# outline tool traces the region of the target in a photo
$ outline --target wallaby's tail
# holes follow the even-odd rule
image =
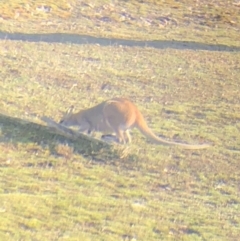
[[[138,128],[141,132],[141,133],[147,137],[155,143],[157,144],[168,145],[173,146],[171,145],[179,146],[185,149],[204,149],[210,147],[210,145],[209,144],[195,145],[187,144],[171,141],[166,140],[155,135],[152,131],[148,126],[146,122],[143,117],[142,115],[138,120],[136,124],[136,128]]]

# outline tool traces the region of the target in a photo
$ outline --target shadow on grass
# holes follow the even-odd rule
[[[84,35],[72,34],[62,33],[40,34],[13,33],[0,32],[0,39],[15,40],[34,42],[60,43],[85,44],[98,44],[102,46],[106,46],[119,45],[133,47],[151,47],[161,49],[171,48],[174,49],[185,49],[198,50],[219,51],[223,51],[227,52],[234,51],[240,52],[240,47],[236,46],[219,45],[199,43],[195,42],[181,41],[173,41],[175,40],[170,41],[166,40],[146,41],[140,41],[119,39],[115,39],[101,38]]]
[[[21,143],[36,143],[41,146],[45,148],[47,147],[52,155],[56,155],[56,146],[62,143],[66,143],[73,147],[75,152],[79,154],[92,161],[98,161],[107,162],[114,161],[114,159],[119,159],[121,154],[118,150],[111,145],[95,139],[91,140],[88,138],[79,138],[77,140],[73,140],[55,132],[52,128],[38,124],[25,120],[0,114],[1,136],[0,142],[10,142],[14,144]]]

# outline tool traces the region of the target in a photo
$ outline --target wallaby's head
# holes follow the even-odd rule
[[[64,114],[62,118],[59,123],[63,125],[68,127],[71,126],[76,126],[78,127],[80,132],[82,132],[86,131],[90,129],[90,124],[85,115],[85,111],[83,110],[76,113],[73,113],[74,108],[72,105]]]
[[[63,116],[60,121],[59,123],[67,126],[73,125],[71,123],[72,121],[74,106],[71,106],[63,115]]]

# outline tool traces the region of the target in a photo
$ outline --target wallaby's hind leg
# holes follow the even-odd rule
[[[119,143],[126,144],[125,136],[124,135],[124,131],[118,128],[118,129],[115,130],[116,135]]]
[[[120,132],[122,132],[122,134],[120,134],[121,137],[121,135],[124,137],[119,139],[119,134],[118,135],[114,134],[106,134],[101,136],[101,139],[106,140],[111,139],[111,141],[113,141],[121,143],[131,143],[131,136],[128,130],[126,131],[121,131],[120,129]],[[122,141],[119,140],[122,139]],[[117,132],[119,133],[119,131]]]
[[[132,141],[131,135],[129,131],[130,130],[126,130],[124,133],[125,136],[125,140],[129,143],[133,142]]]
[[[115,134],[116,132],[116,138],[118,142],[122,144],[131,143],[131,136],[128,130],[125,131],[120,128],[115,128],[117,129],[114,129]]]

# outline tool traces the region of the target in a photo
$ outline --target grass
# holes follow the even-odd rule
[[[167,40],[190,41],[203,43],[220,44],[231,46],[239,46],[240,9],[236,2],[232,1],[227,1],[206,0],[195,2],[189,0],[181,1],[157,1],[153,0],[141,1],[103,1],[93,0],[79,1],[75,0],[43,1],[37,0],[33,1],[21,0],[15,0],[9,1],[5,0],[0,3],[0,12],[1,30],[8,32],[41,33],[47,33],[58,32],[79,34],[113,38],[144,40]]]
[[[19,41],[0,40],[1,85],[0,141],[0,240],[238,240],[240,231],[239,206],[239,160],[240,148],[239,126],[240,115],[239,98],[240,94],[239,82],[240,56],[239,52],[202,51],[110,46],[23,42]],[[192,151],[153,145],[137,131],[133,131],[133,144],[127,147],[117,147],[97,145],[82,138],[75,142],[54,133],[43,125],[39,118],[44,115],[51,117],[58,121],[69,106],[74,105],[76,109],[87,108],[113,96],[128,96],[137,104],[154,132],[166,138],[194,143],[210,142],[214,145],[208,150]],[[51,25],[34,29],[44,16],[50,21],[59,21],[59,27],[55,32],[68,27],[69,22],[80,8],[74,8],[71,15],[67,15],[67,2],[48,3],[54,10],[48,15],[30,15],[31,11],[12,20],[14,16],[10,14],[20,5],[20,1],[11,1],[11,7],[7,1],[2,3],[2,17],[10,21],[3,20],[2,29],[13,30],[21,25],[21,32],[41,31],[50,32],[54,29]],[[129,38],[132,31],[132,38],[146,38],[142,33],[144,29],[149,33],[157,28],[142,26],[141,32],[134,24],[127,27],[124,22],[113,24],[111,36],[123,36]],[[151,0],[148,5],[134,2],[120,2],[118,6],[127,6],[131,14],[138,11],[143,17],[152,9],[163,6]],[[181,2],[164,2],[165,9],[171,11],[171,17],[177,18],[178,23],[182,21]],[[217,30],[211,25],[209,36],[214,36],[227,26],[232,26],[226,21],[222,21]],[[85,10],[91,16],[101,4],[85,2]],[[223,43],[238,45],[231,29],[228,35],[224,35]],[[96,15],[82,31],[89,35]],[[206,9],[206,14],[221,6],[221,2]],[[224,11],[238,11],[237,7],[233,10],[232,5],[227,3]],[[100,26],[101,34],[106,34],[107,23]],[[194,39],[199,42],[211,39],[202,39],[193,32]],[[33,9],[41,2],[35,1],[30,4],[29,9]],[[203,11],[205,5],[200,3],[199,11]],[[73,1],[69,4],[84,4]],[[239,17],[232,12],[233,19]],[[188,29],[194,29],[192,24]]]
[[[107,157],[111,151],[105,151],[105,158],[96,158],[90,153],[84,153],[85,147],[74,146],[67,140],[61,140],[43,131],[33,133],[28,129],[16,124],[12,127],[3,122],[2,126],[1,159],[1,231],[2,236],[11,240],[22,239],[75,240],[84,239],[111,240],[133,238],[140,240],[178,239],[189,240],[224,240],[226,236],[230,240],[236,240],[239,232],[239,219],[237,215],[239,208],[239,178],[238,161],[240,140],[238,135],[239,103],[237,98],[239,91],[237,79],[239,74],[239,53],[177,50],[158,50],[150,48],[108,47],[89,45],[72,45],[16,42],[7,40],[1,42],[2,63],[1,100],[3,111],[8,115],[40,123],[38,117],[45,115],[60,119],[62,112],[73,103],[77,109],[85,108],[117,95],[130,96],[143,112],[153,129],[167,138],[183,140],[193,143],[208,141],[215,145],[207,151],[189,151],[152,145],[145,140],[138,132],[134,131],[134,144],[127,149],[123,158],[116,156]]]

